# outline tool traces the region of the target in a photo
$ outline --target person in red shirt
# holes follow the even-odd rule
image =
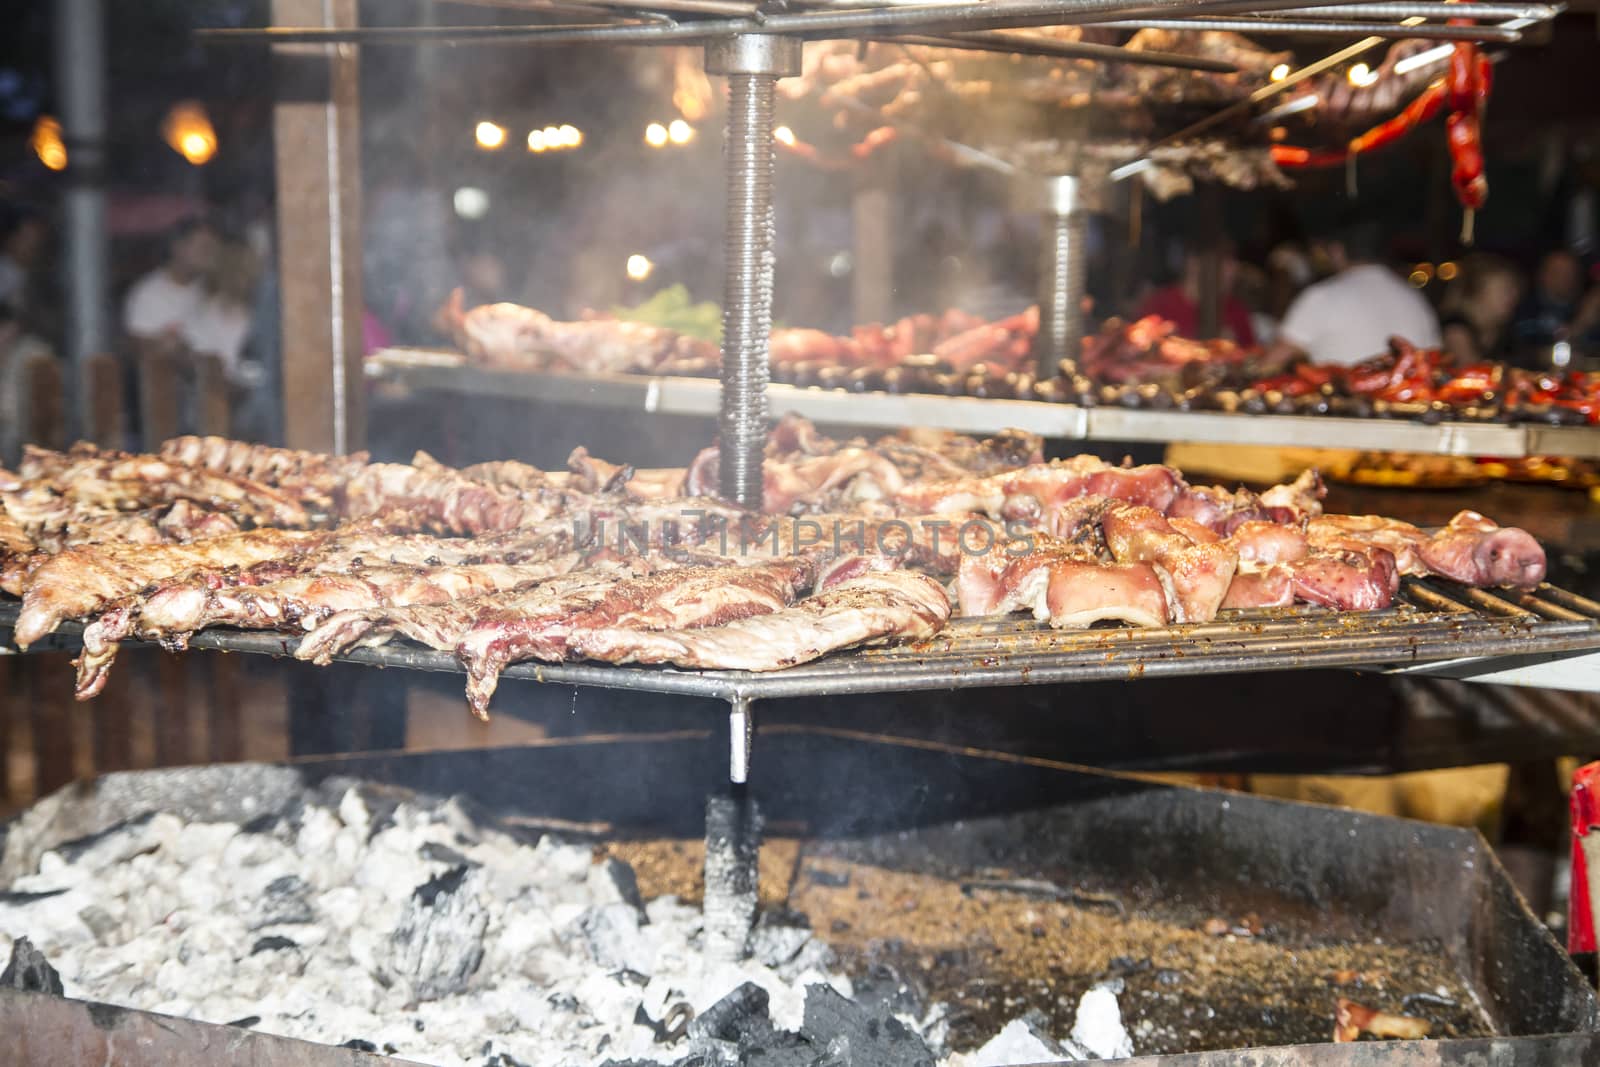
[[[1173,322],[1180,336],[1199,339],[1199,330],[1199,300],[1202,259],[1196,251],[1187,251],[1185,256],[1181,278],[1175,283],[1155,290],[1148,294],[1135,313],[1135,319],[1155,315]],[[1256,340],[1248,309],[1233,293],[1238,264],[1231,248],[1225,246],[1221,251],[1221,270],[1220,287],[1223,297],[1221,320],[1221,336],[1245,347],[1254,347]]]

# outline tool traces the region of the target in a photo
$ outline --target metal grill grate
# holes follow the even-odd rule
[[[1391,667],[1476,657],[1499,659],[1600,650],[1600,604],[1547,583],[1527,594],[1469,589],[1451,583],[1406,579],[1396,606],[1380,612],[1342,613],[1315,607],[1224,613],[1211,623],[1154,628],[1111,628],[1061,632],[1023,617],[957,619],[938,637],[919,643],[837,654],[809,664],[766,674],[738,671],[696,671],[580,664],[517,664],[504,671],[505,678],[717,698],[737,703],[785,697],[1099,681],[1171,675],[1219,674],[1317,667]],[[461,669],[453,655],[398,642],[384,647],[353,650],[343,661],[418,670],[456,672]],[[280,634],[218,630],[201,631],[191,642],[194,647],[282,656],[293,650],[294,638]],[[70,623],[36,650],[77,649],[81,627]],[[0,603],[0,625],[7,642],[20,606]]]

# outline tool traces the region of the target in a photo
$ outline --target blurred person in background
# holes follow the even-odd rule
[[[165,260],[162,265],[135,283],[128,292],[123,306],[123,328],[136,344],[139,352],[180,353],[190,346],[187,333],[201,317],[203,309],[212,296],[209,285],[222,248],[221,238],[213,224],[203,217],[180,222],[167,236]]]
[[[5,305],[14,316],[23,316],[29,311],[33,296],[34,273],[43,254],[48,234],[47,226],[42,218],[21,207],[0,208],[0,305]]]
[[[217,356],[230,383],[243,388],[254,383],[256,375],[244,362],[242,354],[251,325],[251,305],[260,270],[256,255],[248,245],[230,242],[220,245],[214,272],[208,279],[207,293],[184,330],[185,343],[193,352]]]
[[[1503,361],[1511,358],[1515,350],[1511,325],[1522,292],[1522,280],[1514,266],[1502,258],[1486,254],[1476,254],[1464,261],[1460,274],[1447,291],[1441,306],[1441,331],[1444,349],[1456,362],[1465,364],[1492,360]]]
[[[1185,249],[1179,279],[1173,284],[1154,290],[1142,301],[1135,312],[1136,319],[1154,315],[1175,323],[1178,335],[1197,339],[1201,333],[1199,304],[1204,256],[1198,249]],[[1252,347],[1257,343],[1249,308],[1233,294],[1240,269],[1234,248],[1226,243],[1219,251],[1220,263],[1219,289],[1222,295],[1222,307],[1219,322],[1221,336],[1245,347]]]
[[[1535,274],[1534,283],[1516,314],[1512,332],[1517,346],[1524,352],[1547,349],[1557,341],[1566,340],[1592,351],[1600,349],[1600,285],[1586,292],[1583,266],[1578,256],[1565,249],[1556,249],[1542,257]]]
[[[1422,348],[1439,348],[1441,337],[1437,315],[1424,297],[1380,261],[1382,232],[1377,223],[1363,222],[1347,226],[1323,247],[1334,275],[1305,289],[1291,304],[1283,320],[1273,354],[1284,361],[1301,354],[1317,363],[1352,365],[1387,351],[1390,337],[1400,337]]]

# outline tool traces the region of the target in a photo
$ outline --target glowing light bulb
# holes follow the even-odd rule
[[[569,148],[578,148],[583,142],[583,133],[577,128],[568,124],[563,124],[558,130],[562,144]]]
[[[662,147],[667,143],[669,136],[668,129],[661,124],[652,122],[645,128],[644,139],[647,144],[654,148]]]
[[[1269,75],[1271,81],[1276,82],[1282,81],[1287,78],[1291,70],[1289,63],[1280,63],[1273,67]]]
[[[1438,268],[1437,275],[1442,281],[1452,281],[1458,276],[1459,270],[1458,264],[1453,261],[1447,261],[1440,264]]]
[[[37,120],[31,136],[31,146],[42,164],[51,171],[60,171],[66,168],[68,161],[67,153],[62,136],[62,128],[58,120],[45,114]]]
[[[1347,73],[1347,79],[1354,87],[1366,87],[1375,83],[1378,79],[1379,75],[1364,62],[1357,62],[1350,67]]]
[[[635,253],[629,256],[626,262],[626,273],[629,278],[636,281],[642,281],[649,277],[654,268],[654,264],[645,255]]]
[[[537,153],[545,151],[548,147],[554,147],[547,143],[544,130],[534,130],[529,132],[527,139],[527,146],[530,151]]]
[[[687,122],[681,119],[675,119],[668,125],[668,134],[672,143],[680,145],[686,144],[693,139],[695,132],[693,127]]]
[[[195,101],[182,101],[172,106],[163,123],[163,136],[169,146],[185,158],[191,165],[200,166],[208,162],[214,155],[217,149],[217,139],[215,131],[202,105]]]
[[[480,121],[475,128],[475,138],[479,147],[488,150],[496,150],[504,145],[506,138],[506,129],[490,121]]]
[[[797,142],[797,138],[791,128],[785,125],[781,125],[774,128],[774,138],[781,143],[793,147]]]

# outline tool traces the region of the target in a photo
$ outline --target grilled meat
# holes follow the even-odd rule
[[[64,620],[92,615],[150,583],[191,570],[251,565],[267,560],[301,555],[328,541],[330,533],[261,529],[186,545],[88,545],[69,548],[41,563],[28,578],[23,597],[23,608],[15,628],[14,641],[23,649],[54,631]]]
[[[582,560],[575,552],[542,562],[515,564],[492,563],[439,566],[396,565],[352,568],[309,565],[306,573],[262,584],[240,583],[219,585],[206,573],[163,586],[151,594],[121,603],[85,629],[78,667],[77,699],[90,699],[103,688],[120,641],[132,636],[160,640],[169,649],[185,648],[190,634],[209,626],[230,626],[243,629],[308,630],[339,611],[447,603],[527,586],[569,571]]]
[[[947,623],[952,607],[941,585],[926,577],[901,570],[865,572],[839,582],[791,606],[723,624],[684,629],[648,630],[631,627],[592,627],[576,633],[568,647],[572,657],[618,663],[670,664],[677,667],[764,671],[777,670],[808,662],[837,649],[898,640],[915,640],[933,636]]]

